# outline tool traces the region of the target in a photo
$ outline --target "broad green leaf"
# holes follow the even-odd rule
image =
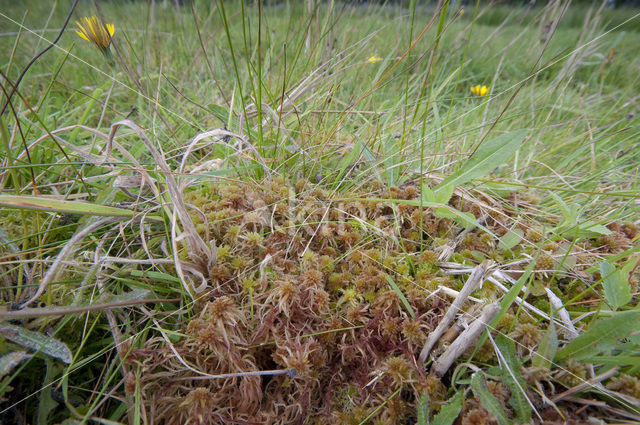
[[[601,275],[604,279],[603,283],[605,298],[614,310],[616,310],[630,302],[632,297],[630,286],[627,277],[623,274],[621,270],[617,270],[614,266],[605,261],[600,264]]]
[[[154,329],[167,335],[169,339],[172,343],[176,343],[182,339],[183,338],[188,337],[188,335],[184,333],[167,329],[162,329],[155,327],[154,328]]]
[[[602,356],[595,356],[584,359],[584,361],[588,363],[608,365],[618,366],[620,367],[631,366],[640,367],[640,355],[635,356],[631,355],[622,355]]]
[[[498,245],[500,249],[506,251],[511,249],[517,245],[522,240],[524,233],[521,229],[517,228],[513,228],[507,232],[499,241]]]
[[[581,222],[580,219],[581,214],[579,205],[573,204],[567,204],[560,196],[555,193],[551,192],[550,195],[556,202],[559,208],[563,218],[559,225],[555,228],[554,232],[559,235],[566,235],[579,238],[592,238],[601,235],[607,235],[612,232],[601,224],[589,220]]]
[[[72,354],[66,344],[52,337],[4,322],[0,323],[0,335],[9,340],[15,343],[61,360],[68,365],[72,359]]]
[[[136,277],[143,277],[155,280],[168,282],[171,283],[181,283],[180,279],[174,276],[164,273],[155,271],[133,270],[129,270],[130,275]]]
[[[61,374],[62,370],[56,362],[49,358],[45,358],[46,370],[44,381],[42,383],[42,388],[38,395],[38,401],[37,424],[48,424],[52,422],[50,419],[51,414],[58,405],[58,403],[53,399],[52,394],[53,384]]]
[[[602,235],[608,235],[612,233],[607,227],[601,224],[596,223],[592,221],[586,221],[579,224],[580,228],[578,235],[578,237],[591,237],[591,238]]]
[[[422,197],[424,201],[443,204],[447,204],[451,198],[453,194],[455,188],[452,184],[441,188],[438,192],[435,192],[430,188],[426,185],[422,185]]]
[[[503,382],[510,388],[511,396],[509,403],[513,408],[516,413],[516,419],[518,423],[529,423],[532,411],[531,407],[523,391],[526,391],[526,383],[521,374],[521,362],[516,353],[514,341],[499,333],[495,340],[498,349],[504,358],[509,370],[504,366],[502,370],[502,376]]]
[[[408,301],[400,289],[397,285],[389,275],[385,275],[386,279],[391,287],[399,298],[412,318],[416,318],[415,313],[412,308]]]
[[[41,210],[65,213],[100,216],[133,217],[134,211],[125,209],[77,201],[71,201],[37,197],[31,196],[20,196],[0,194],[0,206],[11,208]]]
[[[581,214],[579,205],[573,204],[567,204],[560,196],[555,193],[551,192],[550,195],[555,201],[558,206],[563,217],[561,221],[553,232],[559,235],[564,235],[581,238],[591,238],[612,233],[611,231],[602,225],[589,220],[581,222],[580,219]]]
[[[26,359],[31,357],[31,355],[24,351],[12,351],[0,357],[0,378],[8,374],[19,364]]]
[[[422,184],[422,197],[423,201],[425,201],[429,203],[437,203],[436,198],[434,193],[426,184]]]
[[[557,360],[562,361],[572,358],[579,361],[609,350],[617,345],[618,339],[625,338],[636,332],[640,331],[640,310],[636,309],[630,311],[615,313],[611,317],[597,319],[585,332],[570,342],[555,355]]]
[[[640,265],[640,257],[634,256],[632,256],[628,258],[628,259],[623,266],[622,265],[621,271],[626,278],[628,278],[628,277],[634,268],[638,265]]]
[[[578,238],[594,238],[603,235],[608,235],[612,232],[603,225],[590,221],[586,221],[569,225],[561,225],[555,228],[553,231],[559,235],[565,235]]]
[[[471,383],[471,387],[474,394],[480,401],[483,407],[488,411],[495,416],[499,425],[509,425],[513,422],[509,420],[496,397],[488,390],[484,383],[480,372],[477,372],[472,375]]]
[[[151,297],[151,291],[146,289],[135,288],[131,290],[131,291],[113,295],[111,295],[99,301],[101,302],[99,303],[108,304],[106,303],[123,302],[141,300]],[[92,305],[88,303],[84,305]]]
[[[483,189],[497,195],[505,198],[509,196],[511,193],[521,191],[525,188],[524,187],[516,184],[504,182],[496,181],[483,181],[479,188]]]
[[[524,140],[528,132],[526,129],[522,129],[510,132],[486,141],[481,144],[473,155],[462,165],[460,169],[445,179],[435,188],[434,192],[438,192],[450,185],[455,187],[490,173],[498,166],[506,162],[518,149]]]
[[[417,420],[416,425],[429,425],[429,397],[425,392],[421,397],[418,404],[417,409]]]
[[[435,197],[435,202],[441,203],[443,204],[447,204],[451,198],[455,189],[455,185],[449,185],[442,188],[436,193],[434,193]]]
[[[558,206],[563,217],[562,224],[567,225],[573,225],[576,223],[578,214],[575,208],[570,208],[559,195],[553,192],[550,192],[550,196],[555,200]]]
[[[441,407],[440,412],[436,415],[434,417],[430,425],[452,425],[459,415],[462,407],[463,396],[464,392],[459,392],[453,397],[445,404]]]
[[[477,222],[475,217],[472,213],[468,212],[462,212],[452,207],[448,206],[445,208],[436,208],[434,211],[434,215],[439,218],[449,218],[454,220],[458,224],[462,226],[466,229],[469,229],[475,227]]]
[[[361,154],[361,142],[359,138],[351,148],[351,151],[346,154],[348,155],[343,156],[338,165],[338,176],[342,176],[349,166],[353,165],[357,161]]]
[[[532,366],[550,369],[558,347],[558,340],[554,322],[551,321],[547,330],[537,349],[532,359]]]

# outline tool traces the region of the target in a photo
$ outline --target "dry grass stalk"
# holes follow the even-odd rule
[[[479,318],[474,321],[464,332],[460,334],[441,356],[434,362],[430,372],[438,377],[443,376],[451,366],[469,347],[475,343],[490,322],[496,317],[500,310],[498,303],[493,303],[484,307]]]
[[[456,314],[461,311],[462,306],[467,300],[470,294],[479,287],[491,263],[490,261],[486,260],[475,268],[457,297],[451,305],[434,331],[430,334],[421,351],[418,360],[421,363],[426,363],[429,354],[436,343],[441,337],[454,319]]]
[[[587,389],[592,388],[601,382],[614,376],[618,373],[619,369],[620,368],[616,367],[588,381],[583,382],[559,394],[550,400],[555,403],[575,394],[583,391]]]
[[[35,294],[21,305],[20,308],[26,307],[38,299],[46,290],[50,282],[54,280],[62,263],[72,254],[77,247],[76,244],[81,241],[87,236],[97,229],[105,225],[119,221],[121,218],[108,217],[95,221],[76,233],[65,245],[56,258],[56,259],[52,265],[47,271],[39,285]]]
[[[152,303],[173,302],[180,301],[180,298],[169,298],[165,299],[151,298],[144,298],[146,299],[117,301],[100,304],[74,307],[29,308],[25,308],[21,310],[11,311],[0,311],[0,320],[11,320],[40,317],[48,317],[88,312],[90,311],[107,310],[143,304]]]

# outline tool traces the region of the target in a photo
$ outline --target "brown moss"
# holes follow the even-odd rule
[[[216,401],[214,394],[210,392],[207,388],[200,387],[190,391],[179,404],[179,408],[184,414],[186,418],[185,423],[193,423],[199,425],[217,424],[217,420],[208,413],[214,409]]]
[[[585,365],[576,361],[572,359],[569,359],[566,366],[561,370],[557,373],[556,378],[564,385],[569,388],[576,386],[585,382],[587,378],[587,369]]]
[[[498,423],[494,416],[485,409],[481,407],[469,410],[465,413],[460,424],[465,425],[494,425]]]
[[[525,348],[530,349],[537,345],[539,343],[541,336],[541,332],[538,326],[534,324],[530,323],[526,323],[518,322],[510,335],[519,345],[518,348],[521,349]]]
[[[409,423],[415,421],[415,405],[425,392],[435,404],[451,398],[441,380],[427,374],[416,358],[428,332],[435,328],[450,305],[447,296],[428,296],[440,286],[460,290],[466,276],[445,276],[437,261],[443,246],[457,238],[461,227],[452,220],[435,218],[431,209],[369,201],[327,202],[334,193],[303,179],[291,186],[280,176],[248,188],[241,185],[219,185],[187,196],[207,215],[207,220],[193,214],[198,230],[210,236],[218,248],[218,262],[203,274],[209,278],[211,292],[198,298],[183,330],[186,336],[173,344],[184,360],[204,372],[213,374],[295,368],[299,376],[237,377],[213,382],[189,381],[193,374],[167,348],[163,338],[150,340],[144,350],[138,350],[136,359],[150,383],[144,387],[143,404],[157,413],[156,423],[290,423],[358,423],[379,407],[370,420],[376,423]],[[503,264],[513,258],[496,251],[496,242],[491,235],[476,230],[468,233],[451,258],[475,266],[481,257],[492,258]],[[516,339],[519,356],[524,356],[539,343],[542,329],[524,314],[516,319],[510,311],[502,317],[496,328]],[[341,194],[341,198],[390,197],[397,199],[415,199],[420,194],[416,184],[386,189],[375,181],[363,191]],[[466,400],[458,424],[495,423],[495,419],[473,398]],[[609,249],[638,233],[631,225],[611,226],[617,240],[583,241],[579,249],[589,250],[592,244]],[[494,234],[502,234],[513,225],[513,212],[505,210],[487,217],[484,223]],[[504,383],[489,381],[486,385],[512,419],[514,413],[508,403],[511,394]],[[551,256],[564,241],[546,244],[535,269],[553,270],[557,263]],[[486,341],[472,360],[479,363],[498,364],[492,345]],[[554,384],[569,386],[580,381],[554,369],[544,375]],[[611,390],[622,391],[637,384],[636,378],[623,377],[608,382]],[[416,314],[412,318],[396,292],[389,287],[386,277],[391,275]],[[480,205],[455,196],[453,204],[481,215]],[[543,242],[535,224],[522,228],[531,242]],[[585,375],[582,365],[569,362],[568,369],[582,379]],[[479,295],[494,297],[494,289],[487,285]],[[374,229],[348,215],[344,211],[379,228]],[[528,249],[524,244],[511,254],[516,260],[519,251]],[[185,249],[181,258],[190,262]],[[268,253],[271,259],[260,266]],[[498,205],[485,198],[486,205]]]
[[[508,402],[511,397],[511,392],[507,386],[502,382],[487,380],[487,386],[488,390],[492,393],[500,403],[503,410],[510,413],[511,408],[508,404]]]
[[[640,399],[640,380],[636,377],[624,374],[618,376],[611,379],[606,385],[607,388],[611,390],[620,392],[627,395]]]
[[[631,242],[623,232],[615,231],[608,235],[602,235],[600,238],[600,242],[607,252],[613,253],[617,253],[625,250],[631,247]]]
[[[625,223],[621,226],[621,230],[624,234],[629,240],[633,240],[637,237],[640,232],[640,227],[637,225],[633,223]]]
[[[421,380],[415,385],[416,391],[420,394],[426,394],[431,401],[440,402],[446,399],[447,389],[440,379],[432,375],[428,375],[425,379]]]
[[[396,388],[413,381],[412,376],[413,368],[406,358],[397,356],[386,359],[382,367],[382,372],[392,381],[392,385]]]
[[[554,270],[556,266],[556,262],[555,259],[548,254],[546,253],[541,253],[536,261],[535,269],[538,270]]]
[[[543,236],[540,230],[533,228],[527,228],[525,234],[525,239],[530,242],[537,243],[541,242],[543,238]]]
[[[422,330],[420,321],[416,319],[409,318],[405,318],[402,323],[402,333],[405,338],[410,342],[416,346],[420,346],[424,343],[426,339],[426,335]]]

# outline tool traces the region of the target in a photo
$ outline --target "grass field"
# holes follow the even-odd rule
[[[640,10],[560,1],[534,7],[479,4],[382,6],[292,1],[269,5],[198,1],[179,6],[170,2],[0,2],[0,139],[0,424],[216,424],[220,423],[409,424],[640,423],[639,193],[638,178],[640,123]],[[99,16],[85,38],[97,38],[101,48],[75,34],[84,16]],[[115,27],[112,39],[102,22]]]

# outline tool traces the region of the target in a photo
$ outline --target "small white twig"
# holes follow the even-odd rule
[[[434,331],[429,335],[419,356],[419,362],[424,364],[427,360],[429,354],[433,347],[454,319],[456,314],[459,312],[471,293],[479,287],[491,263],[487,260],[482,263],[474,269],[473,273],[469,277],[458,296],[451,305]]]
[[[439,377],[443,376],[451,366],[472,344],[474,344],[491,321],[496,317],[500,310],[499,304],[495,303],[491,303],[484,307],[479,318],[474,321],[466,330],[461,333],[445,351],[433,364],[431,369],[431,373]]]
[[[568,312],[564,306],[564,304],[561,299],[554,294],[550,289],[545,287],[545,290],[549,299],[550,303],[553,308],[557,313],[560,319],[564,325],[563,327],[565,336],[569,341],[579,336],[579,334],[574,325],[572,321]]]

